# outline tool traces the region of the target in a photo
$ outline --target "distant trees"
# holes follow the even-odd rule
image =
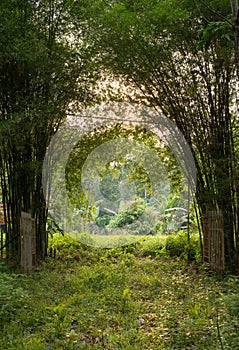
[[[101,145],[108,142],[119,138],[132,140],[136,143],[143,142],[147,149],[154,151],[165,168],[168,184],[174,194],[179,196],[183,186],[182,176],[176,159],[171,150],[161,140],[161,142],[149,131],[139,126],[127,125],[127,127],[118,123],[116,126],[113,120],[106,125],[96,128],[91,134],[81,138],[70,154],[66,168],[66,181],[68,193],[72,203],[77,207],[86,211],[87,203],[88,199],[83,187],[81,186],[82,180],[83,167],[92,151]],[[116,151],[113,165],[109,163],[105,164],[104,159],[104,154],[97,160],[95,156],[90,163],[94,169],[92,169],[91,175],[95,174],[95,169],[97,169],[98,176],[101,181],[101,193],[111,201],[110,205],[115,204],[115,208],[111,207],[107,208],[117,212],[122,198],[119,192],[120,183],[126,183],[126,179],[129,186],[134,184],[136,193],[138,197],[146,196],[150,197],[152,194],[151,182],[146,170],[135,161],[129,159],[125,159],[119,156]],[[164,199],[166,204],[168,199]],[[163,173],[161,177],[163,180]]]

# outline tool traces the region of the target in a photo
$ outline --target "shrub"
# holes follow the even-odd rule
[[[167,237],[166,242],[166,250],[169,254],[170,257],[179,257],[188,258],[191,260],[197,260],[200,255],[200,247],[199,240],[198,236],[194,234],[190,236],[190,241],[188,242],[187,232],[181,231],[175,235],[171,235]]]
[[[137,253],[137,255],[144,257],[148,256],[153,257],[165,256],[164,251],[165,253],[165,247],[166,237],[164,236],[159,235],[157,236],[150,236],[146,237],[141,240],[140,241],[138,245],[139,246],[136,253]]]
[[[96,224],[100,227],[104,227],[108,225],[112,219],[112,215],[106,215],[108,214],[101,216],[97,217],[95,221],[96,221]]]
[[[134,235],[153,235],[157,233],[158,216],[153,207],[147,206],[144,200],[140,199],[133,202],[128,205],[125,209],[121,211],[112,219],[111,218],[109,225],[106,227],[111,230],[114,228],[122,228],[127,232]]]
[[[146,205],[144,201],[145,200],[136,200],[132,202],[126,207],[126,208],[118,213],[110,222],[108,226],[110,228],[120,228],[125,226],[131,224],[141,216],[142,216],[145,211]]]

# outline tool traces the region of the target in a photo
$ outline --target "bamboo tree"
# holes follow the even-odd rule
[[[102,13],[97,20],[96,27],[100,21],[101,31],[100,48],[104,53],[102,65],[113,71],[116,76],[121,74],[132,84],[147,103],[159,109],[168,117],[175,122],[184,135],[194,154],[197,169],[198,183],[196,196],[201,218],[210,210],[223,210],[225,225],[225,245],[227,266],[232,270],[236,268],[238,257],[238,171],[237,167],[238,155],[235,144],[235,131],[238,126],[238,120],[233,114],[231,108],[236,95],[234,82],[235,78],[235,66],[232,54],[233,50],[232,27],[229,21],[223,19],[231,14],[229,3],[214,1],[212,12],[200,2],[195,8],[194,1],[187,1],[180,4],[176,1],[153,1],[147,2],[143,0],[132,2],[125,0],[116,3],[112,1],[108,6],[102,4]]]
[[[234,43],[235,57],[235,61],[237,72],[238,80],[239,78],[239,14],[238,1],[236,0],[231,0],[232,15],[234,31]]]
[[[73,8],[74,2],[69,0],[54,1],[46,0],[35,2],[26,0],[20,1],[15,0],[10,2],[5,0],[0,5],[1,20],[0,53],[0,119],[1,123],[0,136],[0,160],[1,166],[0,173],[2,192],[2,199],[5,204],[5,214],[7,230],[6,238],[8,245],[8,258],[19,257],[20,249],[20,220],[21,210],[31,212],[32,217],[36,219],[36,232],[37,256],[41,258],[47,255],[47,239],[46,226],[47,210],[43,194],[41,180],[41,173],[44,156],[51,137],[65,118],[69,103],[75,100],[84,101],[85,88],[81,82],[81,75],[84,81],[87,73],[82,63],[85,52],[83,46],[81,54],[77,54],[76,47],[72,46],[69,40]]]

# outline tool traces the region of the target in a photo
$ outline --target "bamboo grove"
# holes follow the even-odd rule
[[[46,150],[52,136],[65,117],[69,102],[75,99],[83,102],[85,89],[81,83],[81,77],[85,78],[83,59],[84,54],[83,47],[80,55],[66,40],[60,40],[60,36],[69,34],[69,25],[71,21],[72,1],[38,1],[34,2],[26,0],[17,1],[1,1],[0,8],[1,19],[0,26],[0,124],[0,172],[2,200],[5,205],[6,238],[7,246],[7,258],[14,259],[19,259],[20,249],[20,219],[21,211],[29,212],[36,221],[36,234],[37,256],[41,258],[47,255],[47,239],[46,226],[47,210],[42,189],[42,165]]]
[[[174,121],[185,137],[193,152],[197,169],[197,189],[196,198],[199,214],[202,222],[210,210],[221,210],[224,218],[225,252],[227,266],[232,270],[237,269],[239,261],[238,173],[238,81],[236,65],[238,61],[238,8],[232,12],[233,7],[226,1],[214,1],[209,4],[205,2],[185,1],[180,4],[176,1],[165,2],[159,1],[153,1],[147,2],[142,0],[134,2],[126,1],[109,5],[108,9],[103,11],[104,15],[100,25],[104,27],[101,46],[108,54],[108,61],[104,58],[103,67],[107,61],[109,67],[118,75],[123,75],[129,83],[133,84],[149,105],[161,110],[168,117]]]
[[[42,162],[51,137],[65,118],[69,104],[75,101],[85,105],[97,100],[99,96],[93,94],[91,86],[99,71],[119,79],[135,90],[132,100],[140,101],[161,111],[177,125],[191,147],[197,167],[197,183],[196,204],[201,221],[212,210],[222,210],[224,219],[225,245],[227,267],[234,272],[239,264],[239,217],[238,198],[239,194],[238,93],[239,54],[238,5],[237,1],[215,0],[210,2],[187,0],[181,2],[156,0],[86,1],[61,0],[23,1],[12,1],[2,0],[0,7],[1,20],[0,27],[0,151],[2,200],[6,205],[7,241],[11,242],[8,248],[9,257],[19,255],[19,230],[21,210],[30,211],[37,221],[37,248],[39,257],[45,257],[47,246],[46,222],[47,212],[42,192],[41,178]]]

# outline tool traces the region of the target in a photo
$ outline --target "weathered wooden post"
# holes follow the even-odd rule
[[[0,233],[1,239],[0,237],[1,251],[1,258],[2,260],[5,255],[4,253],[6,253],[6,247],[4,245],[5,241],[4,238],[6,231],[6,226],[4,214],[4,203],[0,203]]]
[[[31,214],[23,212],[21,214],[21,226],[20,230],[21,234],[21,269],[23,273],[25,273],[30,274],[32,271],[32,267],[35,266],[36,262],[36,249],[35,228],[35,219],[32,219]]]
[[[207,216],[204,220],[203,227],[204,242],[203,247],[203,254],[204,262],[209,263],[212,270],[221,271],[225,270],[224,237],[224,233],[223,214],[219,209],[218,211],[212,211],[208,212]]]

